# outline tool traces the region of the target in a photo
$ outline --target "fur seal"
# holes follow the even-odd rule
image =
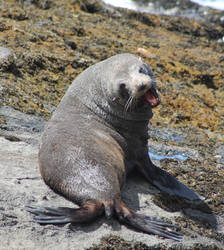
[[[141,58],[128,53],[113,56],[88,68],[77,77],[67,91],[46,127],[41,138],[39,154],[39,164],[41,175],[44,181],[52,190],[81,207],[77,209],[67,208],[36,207],[30,206],[26,209],[35,215],[34,220],[39,223],[44,224],[77,223],[91,221],[104,214],[109,218],[115,214],[120,221],[145,232],[180,241],[182,235],[176,231],[176,227],[154,218],[138,214],[128,208],[121,200],[121,188],[129,171],[136,167],[153,185],[168,193],[181,196],[192,200],[200,197],[166,172],[154,165],[149,158],[147,145],[148,135],[148,122],[152,115],[152,108],[157,106],[160,101],[157,90],[155,77],[147,64],[143,62]]]

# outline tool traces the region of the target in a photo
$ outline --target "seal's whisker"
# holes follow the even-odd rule
[[[131,96],[130,95],[124,107],[125,114],[126,113],[127,113],[128,108],[130,100],[131,100]]]
[[[125,114],[127,113],[129,108],[130,108],[134,98],[134,96],[130,96],[127,101],[124,108]]]
[[[133,98],[131,108],[135,108],[137,105],[137,99],[134,95]]]

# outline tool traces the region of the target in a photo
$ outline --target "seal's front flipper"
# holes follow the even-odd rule
[[[152,163],[150,158],[148,163],[141,166],[140,170],[146,178],[149,181],[155,186],[162,191],[166,192],[170,195],[175,195],[192,201],[195,200],[204,200],[204,198],[199,195],[192,190],[187,187],[182,183],[180,182],[175,178],[167,172],[157,167]]]
[[[103,207],[102,203],[100,203],[88,201],[89,202],[84,203],[81,207],[76,209],[64,207],[59,207],[55,208],[49,207],[39,207],[27,206],[26,209],[29,212],[35,215],[34,217],[34,221],[41,224],[56,224],[77,223],[81,223],[88,222],[95,219],[102,214],[103,214]]]
[[[118,218],[122,223],[127,224],[137,229],[147,233],[161,236],[161,237],[178,241],[182,240],[183,236],[182,234],[176,231],[177,227],[171,224],[166,223],[153,217],[146,216],[141,214],[138,214],[131,210],[127,208],[125,204],[121,202],[117,202],[115,206],[115,210],[118,217]]]

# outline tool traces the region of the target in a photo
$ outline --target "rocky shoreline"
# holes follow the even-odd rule
[[[0,159],[1,176],[0,187],[0,232],[1,249],[167,249],[223,249],[224,245],[224,112],[224,44],[222,40],[224,36],[223,12],[210,9],[205,19],[196,20],[178,16],[154,15],[109,6],[99,1],[85,0],[45,1],[21,1],[10,0],[0,3]],[[145,61],[150,65],[157,78],[163,104],[154,110],[154,115],[149,129],[150,133],[149,151],[162,159],[154,159],[155,163],[168,171],[189,187],[206,198],[202,204],[191,204],[185,201],[169,197],[165,197],[138,176],[131,176],[123,192],[125,202],[134,210],[151,215],[160,216],[177,225],[186,236],[180,244],[130,230],[115,220],[107,221],[103,218],[90,225],[71,227],[41,226],[32,222],[30,215],[24,210],[24,206],[32,203],[61,205],[65,206],[65,201],[53,193],[45,186],[40,178],[37,161],[38,144],[41,131],[73,79],[87,67],[114,54],[128,52],[143,56]],[[180,158],[169,158],[176,155],[185,156],[184,160]],[[185,7],[190,1],[180,1]]]

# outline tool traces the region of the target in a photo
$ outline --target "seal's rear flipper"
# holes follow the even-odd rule
[[[48,207],[37,207],[27,206],[26,209],[29,212],[35,215],[34,221],[43,224],[57,224],[76,223],[80,223],[89,222],[95,219],[99,216],[103,214],[105,208],[101,202],[86,202],[80,208],[76,209],[69,208],[63,207],[54,208]],[[178,241],[182,240],[182,235],[174,230],[177,226],[172,225],[148,216],[140,215],[130,210],[120,201],[116,202],[115,209],[117,216],[120,221],[144,232],[161,236],[162,237]]]
[[[118,218],[122,223],[127,224],[135,228],[147,233],[161,236],[161,237],[178,241],[182,240],[183,236],[183,235],[175,230],[173,229],[177,229],[177,227],[171,224],[166,223],[153,217],[151,217],[135,213],[135,212],[127,208],[125,204],[118,202],[115,207],[116,215],[117,213]]]
[[[195,192],[187,187],[182,183],[180,182],[175,178],[167,172],[161,169],[150,162],[151,164],[140,169],[143,174],[147,179],[149,181],[155,186],[162,191],[163,191],[171,195],[179,196],[183,198],[187,199],[191,201],[196,200],[204,200],[204,197],[203,197],[199,195]]]
[[[81,223],[88,222],[95,219],[99,216],[103,214],[104,209],[102,203],[90,202],[91,201],[84,203],[83,206],[77,209],[70,208],[64,207],[53,208],[51,207],[39,207],[27,206],[26,209],[29,212],[35,215],[34,220],[36,222],[42,224],[56,224],[77,223]]]

